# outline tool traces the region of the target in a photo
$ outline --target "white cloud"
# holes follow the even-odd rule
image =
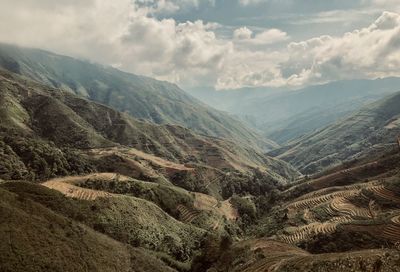
[[[160,6],[142,6],[143,1],[139,4],[130,0],[106,1],[99,0],[79,1],[56,1],[44,0],[39,2],[32,0],[27,0],[22,3],[12,0],[3,0],[2,7],[0,11],[0,41],[42,48],[107,64],[112,64],[124,70],[184,84],[195,84],[199,80],[216,80],[216,70],[221,66],[221,62],[226,54],[231,50],[232,46],[230,42],[218,40],[213,31],[219,25],[215,24],[207,24],[200,21],[193,22],[179,23],[172,19],[159,20],[148,15]],[[11,27],[14,31],[9,31]]]
[[[249,28],[245,27],[240,27],[242,28],[235,29],[233,34],[233,38],[236,40],[246,40],[251,39],[253,33]]]
[[[248,46],[249,45],[268,45],[287,40],[289,38],[286,32],[284,32],[278,29],[267,29],[258,33],[253,36],[253,31],[246,27],[240,27],[242,28],[235,29],[233,33],[233,39],[238,43],[244,44]]]
[[[400,14],[385,12],[369,27],[344,34],[342,37],[336,37],[324,36],[301,42],[289,44],[288,48],[289,62],[282,64],[282,67],[290,67],[295,70],[288,79],[288,84],[306,84],[330,81],[334,80],[356,78],[374,78],[392,76],[400,76]]]
[[[216,31],[220,26],[214,23],[205,23],[201,21],[179,23],[173,19],[159,20],[151,15],[156,12],[171,12],[184,6],[184,2],[189,5],[198,5],[200,1],[192,0],[172,1],[138,0],[134,1],[128,0],[109,1],[97,0],[62,0],[58,1],[46,0],[26,0],[22,1],[2,0],[0,12],[0,41],[42,48],[69,55],[85,58],[105,64],[112,64],[124,70],[175,82],[183,86],[214,84],[218,88],[237,88],[245,86],[298,86],[352,78],[371,78],[391,76],[400,76],[400,14],[385,12],[370,26],[347,33],[340,37],[322,36],[303,41],[289,43],[286,47],[278,47],[276,43],[288,41],[289,35],[279,29],[251,30],[245,26],[234,30],[232,38],[222,38],[217,36]]]
[[[272,44],[278,42],[280,42],[288,39],[289,38],[286,32],[284,32],[278,29],[268,29],[256,35],[254,39],[254,42],[260,44]]]
[[[233,68],[221,72],[217,86],[221,88],[231,88],[239,86],[281,86],[285,85],[294,86],[300,86],[321,83],[338,80],[360,78],[375,78],[393,76],[400,76],[400,15],[396,13],[384,12],[376,21],[366,28],[347,33],[340,37],[332,37],[327,35],[299,42],[291,42],[286,49],[273,52],[264,51],[247,55],[247,59],[243,59],[239,56],[235,57],[242,60]],[[271,54],[278,57],[272,59]],[[237,52],[238,56],[244,52]],[[235,68],[239,71],[231,71]]]

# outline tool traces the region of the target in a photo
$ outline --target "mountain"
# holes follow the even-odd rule
[[[75,271],[79,270],[112,271],[188,271],[192,263],[202,251],[201,246],[209,235],[213,241],[227,235],[236,235],[241,232],[235,222],[238,217],[238,210],[229,200],[239,194],[247,195],[265,193],[294,179],[299,173],[285,162],[267,156],[249,146],[241,146],[226,139],[200,135],[178,125],[159,125],[146,121],[140,121],[127,114],[69,92],[51,87],[5,70],[0,70],[0,216],[4,219],[0,223],[0,234],[8,239],[1,248],[0,271]]]
[[[206,90],[204,94],[197,90],[194,94],[215,107],[235,115],[263,132],[265,136],[275,141],[280,145],[296,138],[327,126],[359,109],[366,104],[376,101],[392,93],[399,91],[400,78],[386,78],[374,80],[350,80],[333,82],[328,84],[308,87],[297,90],[262,88],[212,92]]]
[[[0,271],[7,271],[164,271],[168,272],[237,271],[395,271],[400,261],[397,246],[400,231],[399,153],[397,149],[380,156],[373,150],[384,145],[394,132],[398,131],[400,94],[393,95],[364,109],[342,132],[356,140],[382,141],[366,149],[365,156],[324,172],[293,182],[298,174],[288,163],[270,157],[249,146],[241,146],[225,139],[201,135],[178,125],[158,125],[151,122],[138,120],[127,114],[69,92],[45,85],[9,71],[0,70],[0,219],[0,235],[6,239],[0,246]],[[372,125],[376,126],[374,136],[363,132]],[[332,145],[337,153],[342,152],[341,146]],[[343,135],[330,136],[338,141]]]
[[[347,161],[368,157],[374,154],[384,152],[393,148],[397,148],[397,138],[400,134],[400,93],[396,93],[374,103],[367,105],[357,112],[323,129],[288,144],[288,146],[273,152],[274,155],[289,162],[296,167],[303,173],[315,173],[325,168],[335,166]]]
[[[0,117],[0,145],[4,151],[1,154],[4,159],[0,168],[0,174],[3,179],[42,179],[79,172],[83,173],[101,169],[118,172],[132,176],[150,179],[158,177],[179,182],[181,186],[190,186],[184,182],[196,175],[202,176],[195,178],[197,189],[204,182],[210,183],[209,177],[215,181],[215,194],[221,194],[222,181],[230,184],[235,183],[235,175],[251,174],[255,171],[261,171],[272,180],[285,183],[297,175],[296,171],[284,162],[267,156],[258,150],[246,145],[241,146],[234,142],[218,138],[199,135],[183,127],[174,125],[161,125],[140,121],[127,114],[119,112],[66,91],[52,88],[6,71],[0,71]],[[228,179],[228,172],[234,172],[232,176]]]
[[[134,117],[151,121],[158,124],[172,124],[181,125],[195,131],[200,134],[225,138],[239,142],[256,146],[262,149],[270,149],[278,146],[274,142],[267,140],[235,119],[224,113],[209,107],[187,94],[177,86],[173,84],[123,72],[113,68],[99,65],[55,54],[41,50],[24,48],[0,43],[0,67],[9,71],[20,74],[47,85],[65,90],[112,107],[122,112],[126,112]]]

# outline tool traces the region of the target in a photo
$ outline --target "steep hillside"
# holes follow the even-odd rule
[[[307,180],[282,190],[266,205],[259,207],[261,215],[257,221],[248,227],[248,236],[253,238],[243,240],[226,248],[214,243],[208,249],[218,256],[212,264],[204,263],[203,268],[199,263],[199,269],[193,271],[202,271],[211,267],[219,271],[363,271],[397,271],[400,266],[399,242],[400,236],[400,192],[399,181],[400,153],[396,151],[368,160],[361,161],[347,167],[340,167]],[[268,206],[270,211],[265,212]]]
[[[214,271],[233,272],[260,272],[264,271],[285,272],[310,271],[308,272],[329,271],[353,272],[356,271],[371,271],[394,272],[398,270],[399,260],[396,256],[398,250],[392,249],[384,249],[368,250],[340,253],[311,254],[297,247],[269,239],[264,239],[260,238],[242,242],[234,245],[229,251],[222,253],[220,259],[213,267]]]
[[[175,271],[154,256],[155,254],[140,248],[133,248],[117,241],[86,226],[27,197],[22,197],[19,190],[10,191],[0,187],[0,215],[2,219],[0,223],[0,236],[4,239],[0,246],[0,271],[107,271],[139,271],[144,272],[149,271]],[[48,198],[52,196],[53,192],[47,192]],[[36,186],[39,190],[39,185],[27,185]]]
[[[2,70],[0,74],[1,134],[0,140],[2,151],[1,176],[5,179],[26,179],[41,180],[53,177],[96,171],[116,172],[138,178],[152,179],[163,178],[188,188],[190,182],[195,182],[199,192],[200,182],[207,193],[206,182],[211,183],[206,175],[219,176],[217,188],[212,188],[216,195],[221,195],[222,182],[231,183],[238,181],[241,175],[250,175],[257,170],[262,172],[273,181],[283,184],[298,174],[287,164],[279,160],[271,158],[250,147],[218,138],[197,135],[188,129],[179,126],[165,125],[156,125],[152,123],[139,121],[126,114],[118,112],[103,105],[89,101],[70,93],[50,88]]]
[[[289,143],[288,147],[273,152],[279,154],[278,158],[284,159],[299,169],[302,173],[314,173],[328,167],[335,166],[345,161],[361,158],[389,150],[397,146],[397,138],[400,134],[400,94],[395,94],[367,106],[366,106],[356,113],[344,119],[338,121],[334,124],[312,134],[306,136],[300,140]]]
[[[374,80],[351,80],[334,82],[323,85],[313,86],[297,90],[292,90],[265,88],[246,89],[212,92],[205,90],[204,94],[200,91],[193,93],[204,101],[217,108],[234,114],[256,127],[269,138],[281,144],[285,143],[296,138],[327,126],[344,117],[358,110],[365,105],[378,100],[399,90],[400,78],[386,78]]]
[[[63,89],[107,105],[138,118],[148,120],[160,124],[170,124],[181,125],[202,134],[232,139],[238,142],[252,145],[264,149],[276,148],[276,144],[265,139],[238,121],[223,113],[209,107],[187,94],[176,85],[144,77],[126,73],[110,67],[106,67],[40,50],[22,48],[4,44],[0,44],[0,67],[25,76],[52,87]]]

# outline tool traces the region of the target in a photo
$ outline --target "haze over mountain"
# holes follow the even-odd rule
[[[66,90],[105,104],[127,113],[135,117],[151,121],[160,124],[179,124],[205,135],[222,137],[268,150],[278,146],[273,142],[265,139],[243,124],[226,114],[213,109],[188,95],[176,85],[166,82],[159,81],[149,78],[126,73],[113,68],[99,65],[51,53],[46,51],[19,47],[0,43],[0,67],[25,76],[48,85]]]
[[[398,145],[397,140],[400,134],[400,93],[396,93],[376,102],[363,107],[362,109],[351,115],[338,121],[331,125],[290,143],[285,147],[280,150],[273,151],[274,155],[279,154],[278,158],[285,159],[304,173],[313,173],[351,160],[374,156],[374,155],[384,153]]]
[[[360,109],[364,105],[378,100],[389,94],[399,91],[400,78],[386,78],[374,80],[356,80],[340,81],[327,84],[309,87],[297,90],[277,89],[269,88],[243,89],[232,91],[225,91],[199,90],[191,93],[206,103],[235,115],[260,130],[267,137],[281,144],[329,125],[341,118]]]

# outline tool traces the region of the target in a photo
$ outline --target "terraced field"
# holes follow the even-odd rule
[[[351,216],[349,217],[355,218],[359,218],[357,217],[364,218],[372,218],[372,215],[370,210],[366,208],[360,207],[354,205],[345,197],[334,198],[333,200],[330,204],[331,209],[341,214]]]
[[[377,169],[381,164],[377,161],[372,161],[374,162],[369,162],[361,165],[355,166],[351,168],[339,170],[325,175],[319,176],[308,181],[300,183],[300,184],[293,186],[284,192],[286,194],[290,194],[303,188],[309,186],[313,191],[322,189],[331,190],[337,185],[336,182],[341,179],[356,176],[361,173],[365,172],[372,169]],[[301,196],[305,198],[309,195],[308,194]],[[350,186],[357,186],[356,184]],[[309,193],[312,194],[313,192]]]
[[[309,256],[309,253],[296,247],[280,242],[272,240],[264,239],[258,239],[256,240],[251,240],[246,243],[250,244],[251,251],[263,252],[264,255],[267,256],[266,258],[255,262],[243,270],[243,272],[257,272],[274,271],[278,271],[279,267],[284,261],[292,258],[297,257]]]
[[[367,189],[367,190],[384,199],[386,199],[395,202],[400,203],[400,196],[398,196],[393,192],[385,188],[385,186],[381,185],[377,185],[379,186],[372,186],[368,188]]]
[[[296,201],[307,199],[314,197],[316,197],[335,192],[340,191],[351,191],[358,190],[378,184],[376,180],[372,182],[366,183],[359,183],[351,185],[345,186],[334,186],[318,190],[305,194],[300,197],[297,198]]]
[[[240,265],[229,271],[236,272],[267,272],[290,271],[338,271],[342,272],[365,271],[382,271],[393,272],[398,271],[397,263],[399,258],[395,250],[382,249],[368,250],[340,253],[315,254],[311,254],[297,247],[273,240],[263,239],[256,239],[238,243],[243,246],[248,246],[253,253],[252,258],[241,260]]]
[[[278,240],[280,240],[290,244],[296,244],[304,240],[309,239],[318,234],[322,234],[327,235],[332,233],[335,232],[337,227],[340,223],[338,222],[325,222],[323,223],[315,222],[310,224],[295,228],[292,232],[292,234],[277,236]]]
[[[181,204],[177,206],[177,209],[180,214],[180,219],[181,221],[186,223],[190,223],[198,217],[200,213],[201,212],[192,208],[188,208],[187,206]]]
[[[394,242],[395,243],[399,243],[400,241],[400,215],[398,216],[392,217],[391,220],[390,224],[386,226],[383,232],[383,236],[388,239]]]
[[[100,197],[106,197],[115,196],[117,195],[108,192],[96,190],[85,188],[80,187],[79,184],[83,183],[89,180],[96,180],[111,181],[115,180],[122,181],[126,181],[130,179],[129,177],[122,175],[114,173],[95,173],[82,176],[70,176],[59,178],[49,180],[42,183],[43,186],[59,191],[68,197],[76,198],[80,199],[89,200],[93,200]]]
[[[298,201],[293,202],[286,206],[289,210],[300,210],[309,208],[326,203],[335,199],[339,197],[348,197],[356,195],[359,191],[359,190],[348,190],[344,191],[341,191],[323,195],[314,197],[312,197]]]
[[[109,197],[113,196],[113,195],[107,192],[83,188],[74,185],[70,183],[57,180],[51,180],[46,182],[42,183],[43,186],[56,190],[68,197],[80,199],[85,200],[94,200],[101,197]]]
[[[358,183],[342,186],[329,186],[315,190],[288,202],[282,206],[280,214],[286,212],[288,221],[290,226],[285,228],[275,236],[271,237],[290,244],[297,244],[301,242],[306,241],[318,235],[323,235],[328,236],[336,232],[339,226],[357,224],[360,222],[367,222],[367,226],[374,224],[376,218],[378,215],[381,221],[377,221],[384,227],[382,237],[393,242],[400,242],[400,216],[390,216],[397,209],[387,208],[382,210],[379,204],[381,199],[387,203],[400,204],[400,196],[388,189],[385,185],[385,179],[381,179],[362,183]],[[376,161],[365,165],[334,173],[308,182],[310,186],[314,187],[316,182],[320,187],[321,180],[326,180],[336,175],[350,172],[356,170],[365,169],[365,167],[374,167]],[[386,223],[382,222],[383,218],[389,218]],[[370,233],[368,227],[364,227],[365,231]],[[303,223],[299,222],[297,218],[302,218]],[[359,230],[364,229],[359,224]]]

